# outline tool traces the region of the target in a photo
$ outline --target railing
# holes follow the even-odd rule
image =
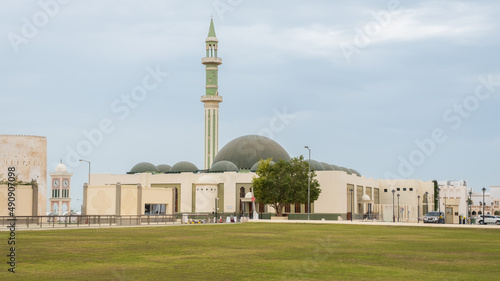
[[[15,218],[16,227],[37,228],[53,228],[76,227],[88,227],[111,226],[146,225],[162,225],[188,223],[212,223],[241,222],[239,216],[235,216],[219,214],[216,220],[214,214],[162,214],[158,215],[123,215],[119,216],[115,215],[85,215],[51,216],[18,216],[14,217],[6,216],[0,216],[0,225],[4,227],[10,225]]]

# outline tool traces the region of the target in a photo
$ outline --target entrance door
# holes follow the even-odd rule
[[[446,218],[445,223],[448,224],[453,224],[453,207],[446,207]]]

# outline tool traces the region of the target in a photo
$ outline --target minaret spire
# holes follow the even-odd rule
[[[204,168],[209,170],[218,151],[218,133],[219,111],[219,103],[222,102],[222,96],[219,96],[218,87],[218,66],[222,64],[222,59],[217,56],[218,44],[212,17],[210,24],[208,35],[205,41],[206,43],[206,57],[202,58],[202,62],[206,67],[206,94],[200,98],[204,104],[205,112],[205,125]]]

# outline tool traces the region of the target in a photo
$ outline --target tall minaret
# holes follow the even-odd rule
[[[222,96],[219,96],[218,89],[218,66],[222,63],[222,59],[217,57],[218,43],[215,32],[213,21],[212,18],[210,25],[208,36],[205,41],[206,43],[206,57],[202,58],[202,62],[206,67],[206,94],[200,98],[204,104],[205,112],[205,131],[204,154],[204,168],[209,170],[218,151],[218,143],[219,103],[222,102]]]

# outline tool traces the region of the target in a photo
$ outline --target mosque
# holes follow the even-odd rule
[[[218,146],[219,124],[219,105],[223,100],[218,90],[218,67],[222,64],[222,60],[218,55],[218,41],[212,19],[206,41],[206,55],[202,60],[206,73],[206,93],[200,98],[204,105],[205,120],[204,145],[204,168],[200,169],[192,163],[184,161],[172,165],[141,162],[132,167],[129,172],[122,174],[91,174],[89,181],[84,187],[82,214],[91,215],[116,215],[120,216],[189,213],[259,214],[260,218],[269,218],[275,214],[271,206],[253,202],[252,178],[256,176],[257,165],[261,159],[290,160],[289,154],[280,144],[266,137],[255,135],[241,136],[231,141],[219,150]],[[375,179],[363,176],[356,170],[329,163],[310,160],[311,169],[315,171],[322,191],[317,201],[311,203],[311,211],[306,204],[291,204],[286,206],[284,212],[288,219],[305,219],[310,211],[310,219],[362,219],[367,218],[385,221],[417,221],[417,216],[421,216],[433,208],[431,196],[433,192],[433,185],[432,181]]]

